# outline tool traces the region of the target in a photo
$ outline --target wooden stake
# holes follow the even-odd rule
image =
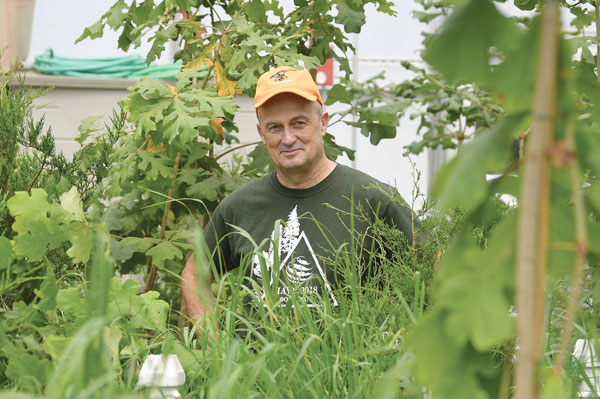
[[[570,171],[576,241],[575,246],[575,259],[571,284],[571,288],[564,321],[559,350],[554,369],[555,374],[561,374],[567,357],[568,346],[570,339],[577,310],[577,304],[579,299],[582,283],[583,272],[586,262],[589,245],[586,223],[586,215],[584,199],[582,189],[581,173],[576,155],[576,146],[573,121],[569,120],[566,124],[565,135],[568,150],[571,155],[570,160]]]
[[[533,109],[534,119],[525,156],[522,176],[516,251],[517,273],[516,289],[517,321],[517,329],[519,348],[517,359],[515,380],[516,384],[515,399],[536,399],[538,392],[538,375],[537,371],[542,352],[543,289],[546,266],[550,187],[550,167],[548,153],[553,138],[558,74],[559,5],[553,1],[548,1],[542,11]]]

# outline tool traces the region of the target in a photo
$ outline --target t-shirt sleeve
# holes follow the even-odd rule
[[[217,207],[210,220],[204,229],[203,233],[206,244],[207,256],[208,258],[213,260],[215,268],[217,273],[222,274],[227,271],[227,261],[230,253],[228,240],[227,236],[228,232],[228,227],[219,208]]]

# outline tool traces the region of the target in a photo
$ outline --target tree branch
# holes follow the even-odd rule
[[[172,201],[173,192],[176,185],[176,180],[178,172],[181,155],[178,151],[175,161],[174,170],[174,175],[171,188],[169,190],[162,221],[159,236],[159,241],[161,241],[165,238],[166,226],[169,212]],[[144,288],[144,293],[152,290],[155,280],[157,269],[156,265],[153,263]]]
[[[44,158],[42,162],[40,167],[35,176],[28,187],[27,192],[30,193],[35,183],[41,174],[43,170],[46,165],[46,161],[47,157],[45,155]]]
[[[230,153],[246,147],[251,146],[257,145],[261,143],[261,141],[257,141],[250,143],[242,144],[238,146],[230,148],[221,153],[217,154],[214,158],[215,161]]]

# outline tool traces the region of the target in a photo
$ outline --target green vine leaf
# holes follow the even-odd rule
[[[73,220],[84,223],[86,223],[86,219],[81,198],[76,188],[77,187],[72,187],[69,191],[61,195],[59,199],[61,205],[65,210],[71,214]]]
[[[201,119],[199,115],[195,115],[196,111],[194,108],[190,107],[179,99],[175,98],[172,103],[170,112],[165,117],[164,123],[167,127],[164,132],[165,137],[170,145],[180,134],[181,136],[181,140],[188,143],[198,136],[198,132],[197,128],[201,126],[208,126],[210,123],[210,119],[204,115]]]
[[[199,198],[204,198],[209,201],[216,201],[218,197],[221,184],[219,178],[215,176],[212,176],[193,184],[186,190],[186,194],[192,197]]]
[[[74,233],[70,240],[72,245],[67,251],[67,255],[73,258],[76,262],[87,263],[90,258],[91,253],[94,246],[94,229],[86,225],[82,225],[74,231]]]
[[[155,152],[151,153],[141,149],[138,153],[139,159],[139,169],[145,172],[148,178],[155,181],[159,178],[159,175],[164,178],[172,177],[173,173],[173,169],[168,164],[168,159],[158,156]]]
[[[136,132],[140,134],[148,133],[154,131],[157,123],[162,121],[165,113],[171,105],[170,99],[163,98],[161,99],[149,99],[147,100],[138,93],[134,93],[129,96],[129,105],[131,110],[145,109],[145,112],[132,112],[130,116],[130,121],[138,126]]]
[[[39,289],[34,290],[35,294],[41,299],[38,303],[38,308],[43,311],[52,310],[56,309],[57,303],[56,299],[58,291],[58,287],[56,279],[53,271],[51,265],[48,264],[46,268],[46,277],[41,285]]]
[[[514,1],[515,6],[521,9],[522,10],[533,10],[536,6],[538,2],[538,0],[515,0],[515,3]]]
[[[0,236],[0,270],[8,267],[11,263],[14,258],[14,254],[12,248],[11,241],[7,238],[3,236]]]
[[[110,284],[110,300],[107,306],[107,320],[120,320],[124,323],[127,322],[131,327],[149,329],[156,331],[163,331],[166,327],[166,321],[169,308],[169,304],[162,300],[158,299],[159,293],[155,291],[150,291],[142,295],[138,295],[140,288],[139,284],[132,279],[128,279],[123,282],[117,277],[112,277]]]
[[[505,217],[495,229],[489,240],[489,247],[482,250],[473,239],[470,232],[463,234],[441,262],[440,269],[446,267],[440,277],[444,279],[437,296],[438,304],[441,308],[448,310],[444,323],[445,332],[461,345],[468,339],[476,351],[483,352],[490,349],[508,339],[513,331],[512,321],[509,315],[510,299],[507,293],[512,291],[514,284],[514,273],[511,267],[514,261],[514,234],[516,215],[512,215]]]
[[[58,360],[65,349],[71,341],[73,337],[69,337],[58,335],[45,335],[44,340],[43,347],[45,352],[52,357],[53,361],[58,361]]]
[[[14,386],[24,391],[34,392],[38,389],[40,385],[45,386],[49,379],[52,372],[53,366],[49,359],[41,359],[26,352],[21,352],[16,356],[9,356],[6,368],[6,377],[13,382]]]
[[[477,135],[472,141],[465,144],[461,147],[456,157],[444,166],[440,171],[432,189],[432,197],[439,199],[439,206],[443,208],[458,206],[467,210],[475,209],[487,196],[489,191],[489,185],[486,180],[486,173],[498,173],[508,166],[512,155],[511,143],[524,119],[522,114],[512,117],[507,117],[492,128]]]
[[[126,237],[121,240],[120,245],[121,248],[125,248],[132,245],[136,246],[140,252],[145,252],[149,250],[154,244],[155,246],[157,239],[149,237],[144,238],[134,237]]]
[[[57,308],[63,311],[67,312],[76,317],[82,317],[87,315],[88,309],[86,303],[84,299],[81,295],[82,291],[81,287],[76,286],[68,288],[59,290],[56,296]]]
[[[407,339],[407,345],[414,351],[416,358],[417,380],[431,388],[434,397],[447,398],[450,391],[455,398],[489,399],[488,395],[483,386],[482,377],[493,375],[495,366],[489,355],[479,353],[467,345],[457,345],[452,336],[447,334],[444,330],[440,328],[444,321],[444,311],[440,309],[435,309],[426,314],[420,321],[415,329]],[[437,359],[429,362],[428,359]]]
[[[350,105],[351,103],[351,98],[345,86],[340,84],[336,84],[331,87],[327,93],[327,97],[325,101],[325,105],[329,106],[337,102]]]
[[[516,24],[501,14],[490,1],[472,0],[467,4],[454,12],[448,19],[439,35],[434,37],[424,53],[423,58],[446,77],[450,81],[472,82],[481,83],[485,86],[492,82],[491,59],[490,50],[495,49],[505,53],[514,47],[514,43],[518,43],[521,34]]]
[[[152,256],[152,261],[158,269],[164,269],[166,260],[182,259],[183,255],[180,249],[175,246],[174,244],[169,241],[163,240],[157,245],[146,251],[146,255]]]
[[[41,189],[32,189],[30,196],[27,192],[18,192],[6,202],[9,210],[15,219],[13,230],[19,234],[14,239],[14,252],[17,258],[27,258],[28,262],[40,261],[48,249],[55,249],[74,234],[68,224],[70,216],[59,204],[50,204],[47,200],[47,193]]]
[[[366,18],[364,11],[360,10],[357,10],[352,7],[352,3],[348,2],[337,2],[336,4],[338,11],[338,13],[335,19],[336,22],[344,26],[345,31],[349,33],[360,33],[362,26],[365,24]]]

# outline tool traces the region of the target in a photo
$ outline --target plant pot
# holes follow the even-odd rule
[[[35,5],[35,0],[0,0],[0,51],[6,47],[8,47],[0,60],[0,66],[3,71],[7,71],[16,58],[17,61],[24,61],[27,57],[29,50],[31,37],[33,17]]]

